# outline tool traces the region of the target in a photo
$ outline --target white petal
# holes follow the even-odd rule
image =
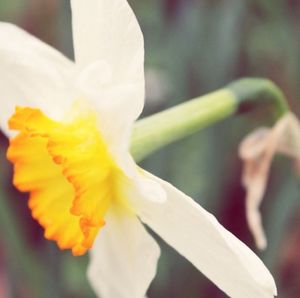
[[[15,106],[27,106],[40,108],[50,116],[57,118],[61,116],[72,99],[71,90],[71,78],[74,72],[74,64],[57,51],[14,25],[6,23],[0,23],[0,101],[1,105],[0,112],[0,124],[2,129],[8,134],[7,121],[14,111]]]
[[[91,251],[91,257],[88,272],[88,277],[97,295],[102,298],[140,298],[144,297],[149,286],[156,273],[157,262],[160,254],[160,250],[157,244],[140,222],[134,215],[114,214],[111,212],[106,219],[106,226],[101,230]]]
[[[136,188],[137,193],[137,197],[141,198],[141,197],[147,200],[157,203],[161,204],[166,202],[167,198],[167,195],[164,189],[160,184],[144,175],[139,174],[135,182],[137,189]]]
[[[139,96],[139,90],[133,85],[126,84],[113,86],[108,89],[99,90],[99,96],[95,97],[90,93],[86,93],[88,98],[95,99],[96,107],[98,113],[99,127],[108,144],[110,144],[113,151],[126,152],[129,150],[129,145],[132,127],[133,124],[139,113],[136,113],[136,106],[130,104],[131,100]],[[138,111],[142,111],[140,107]]]
[[[76,62],[81,65],[86,66],[98,60],[104,60],[112,67],[115,77],[125,84],[124,79],[133,81],[143,79],[144,73],[143,67],[144,53],[143,36],[141,30],[132,10],[126,0],[88,0],[88,4],[86,0],[71,0],[73,20],[73,33]]]
[[[184,256],[196,267],[228,295],[235,298],[251,298],[258,297],[262,298],[273,297],[276,293],[276,287],[273,278],[267,269],[258,257],[244,244],[222,226],[218,222],[213,215],[210,214],[190,198],[178,190],[168,183],[156,177],[151,178],[161,184],[167,193],[168,198],[165,204],[156,204],[146,200],[145,199],[139,215],[142,221],[148,225],[168,243]]]
[[[133,169],[128,173],[132,175],[129,176],[126,171],[127,179],[128,180],[124,180],[122,185],[120,182],[119,186],[123,194],[134,208],[136,210],[140,210],[143,206],[143,200],[150,201],[159,204],[164,204],[167,199],[167,195],[164,189],[161,184],[151,178],[151,174],[145,171],[140,168],[135,164]]]
[[[98,109],[100,122],[99,126],[113,151],[117,150],[122,152],[128,150],[132,124],[138,117],[143,109],[145,92],[144,73],[144,44],[142,32],[131,8],[126,0],[89,0],[88,4],[83,0],[72,0],[73,30],[76,62],[82,70],[78,83],[85,97],[93,100]]]

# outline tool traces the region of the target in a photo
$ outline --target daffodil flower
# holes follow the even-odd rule
[[[88,277],[96,293],[102,297],[128,298],[143,297],[156,272],[156,267],[160,252],[158,245],[146,230],[142,223],[147,225],[173,247],[228,295],[232,297],[273,297],[277,292],[272,276],[257,256],[245,245],[218,223],[216,219],[190,198],[168,183],[139,168],[128,153],[132,125],[140,114],[144,104],[144,55],[143,36],[137,21],[126,0],[72,0],[73,27],[75,63],[69,60],[55,50],[14,26],[3,22],[0,26],[1,104],[0,115],[2,128],[11,138],[7,156],[14,165],[14,184],[21,192],[30,192],[29,205],[33,217],[45,228],[45,237],[56,242],[61,249],[71,249],[74,255],[81,255],[90,250],[91,254]]]
[[[259,208],[265,193],[271,165],[273,159],[277,153],[284,155],[294,160],[297,171],[300,173],[300,125],[299,121],[295,115],[291,113],[287,113],[279,119],[273,128],[262,127],[257,129],[244,138],[239,149],[239,154],[244,164],[243,168],[242,179],[243,184],[247,191],[246,202],[246,215],[249,228],[255,240],[256,246],[263,251],[267,246],[267,241],[263,226]]]

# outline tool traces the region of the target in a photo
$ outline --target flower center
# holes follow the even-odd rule
[[[45,116],[40,110],[28,108],[17,108],[15,113],[9,121],[10,128],[21,132],[11,140],[7,155],[9,160],[14,164],[14,185],[21,191],[30,193],[29,202],[33,217],[45,228],[45,238],[56,241],[61,249],[72,249],[73,255],[82,255],[91,247],[99,230],[104,224],[104,217],[109,207],[116,203],[123,204],[124,202],[118,186],[124,175],[120,168],[116,165],[109,152],[108,147],[97,128],[96,115],[90,111],[86,111],[74,117],[66,123],[62,123],[54,121]]]

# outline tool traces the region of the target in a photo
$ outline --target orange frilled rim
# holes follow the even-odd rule
[[[82,255],[91,247],[100,228],[105,224],[104,217],[113,200],[117,197],[116,182],[121,172],[114,163],[109,153],[106,145],[96,126],[96,116],[91,112],[77,116],[67,123],[56,122],[47,117],[39,109],[23,108],[17,108],[15,114],[9,119],[9,128],[19,131],[18,135],[10,141],[7,157],[14,164],[14,174],[13,183],[21,192],[29,192],[29,206],[33,216],[45,230],[44,234],[47,239],[56,241],[60,249],[71,249],[74,255]]]

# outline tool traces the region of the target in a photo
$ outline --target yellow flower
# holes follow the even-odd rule
[[[91,112],[76,117],[69,122],[62,123],[51,120],[36,109],[26,108],[17,108],[16,112],[9,121],[10,128],[19,130],[20,134],[11,140],[7,156],[15,166],[14,184],[19,190],[30,193],[29,204],[33,216],[45,229],[45,237],[50,240],[55,240],[61,249],[71,249],[74,255],[84,254],[92,245],[100,227],[104,225],[104,217],[109,207],[122,204],[126,205],[125,199],[118,191],[118,184],[124,175],[113,159],[97,127],[95,114]]]
[[[12,25],[0,23],[0,78],[1,102],[0,121],[2,129],[11,137],[8,158],[14,165],[14,183],[19,190],[30,193],[29,204],[33,215],[45,229],[45,237],[56,241],[61,249],[71,249],[74,255],[81,255],[90,249],[91,257],[88,273],[89,279],[97,294],[102,297],[131,298],[143,298],[156,271],[156,266],[160,251],[158,246],[141,222],[145,223],[231,297],[272,297],[276,292],[274,280],[264,265],[254,253],[233,235],[220,225],[214,217],[190,198],[168,183],[137,167],[129,153],[130,136],[133,123],[141,113],[144,103],[144,50],[142,33],[134,15],[126,0],[72,0],[73,28],[75,55],[75,63],[70,61],[55,50]],[[16,136],[11,130],[18,131]]]

